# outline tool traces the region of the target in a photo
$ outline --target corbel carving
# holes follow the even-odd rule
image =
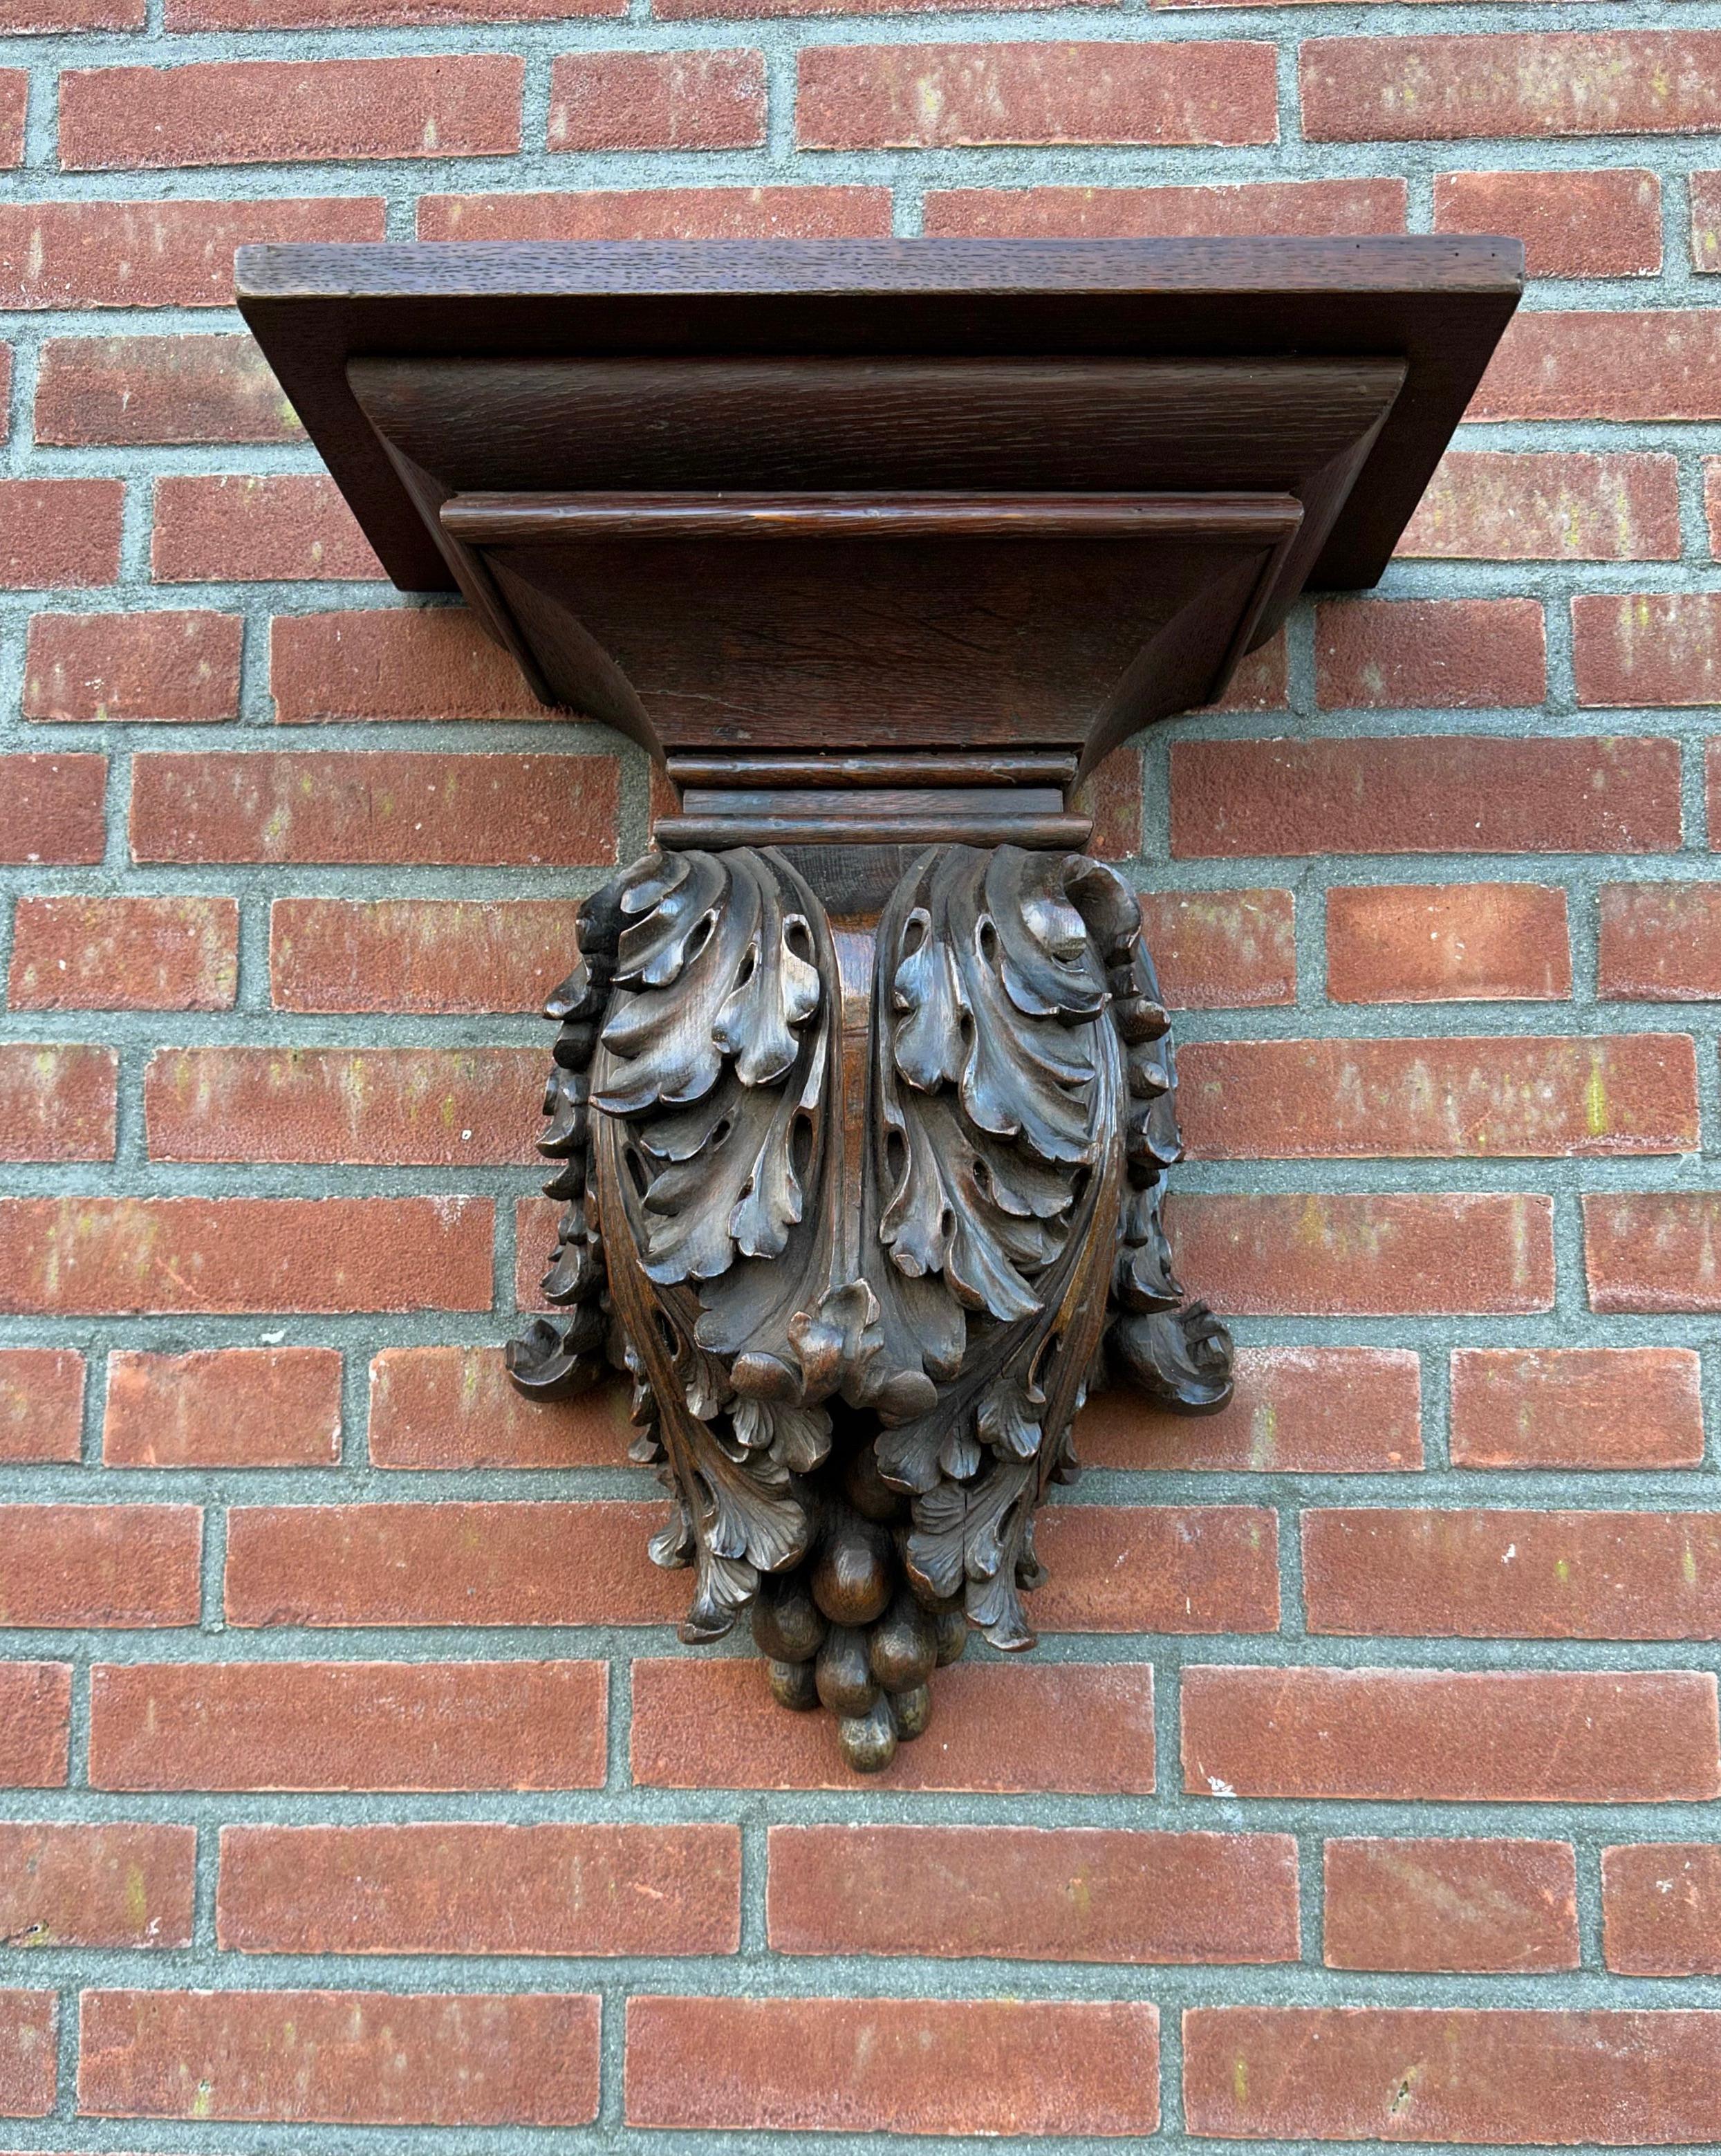
[[[1127,1382],[1174,1412],[1212,1412],[1230,1397],[1230,1335],[1175,1278],[1161,1209],[1179,1147],[1173,1042],[1131,883],[1087,855],[1076,781],[1140,726],[1213,698],[1307,584],[1364,585],[1377,578],[1518,295],[1513,243],[1425,241],[258,249],[240,256],[240,305],[392,573],[409,588],[458,587],[543,699],[619,726],[664,759],[681,798],[655,824],[652,850],[579,908],[578,965],[549,1004],[557,1030],[541,1142],[563,1212],[544,1288],[550,1306],[508,1350],[515,1383],[542,1399],[577,1394],[615,1366],[633,1381],[635,1458],[655,1466],[673,1506],[651,1556],[695,1574],[684,1639],[716,1640],[747,1620],[783,1707],[830,1711],[850,1766],[876,1771],[928,1723],[932,1674],[978,1630],[997,1649],[1030,1648],[1035,1509],[1076,1468],[1071,1426],[1092,1389]]]

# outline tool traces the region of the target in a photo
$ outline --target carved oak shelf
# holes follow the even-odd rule
[[[1213,700],[1306,588],[1357,588],[1378,579],[1519,295],[1520,250],[1505,239],[261,247],[240,252],[239,306],[389,572],[403,589],[460,592],[542,701],[609,721],[661,758],[680,794],[646,856],[579,908],[579,962],[549,1006],[558,1024],[542,1145],[565,1208],[540,1319],[509,1350],[516,1383],[542,1399],[578,1392],[615,1363],[633,1376],[638,1443],[675,1498],[653,1556],[697,1573],[684,1638],[717,1639],[747,1613],[782,1703],[833,1711],[850,1764],[874,1770],[927,1725],[931,1675],[978,1628],[999,1648],[1030,1647],[1035,1508],[1075,1467],[1069,1430],[1088,1390],[1121,1379],[1176,1410],[1210,1412],[1230,1396],[1230,1337],[1174,1277],[1160,1208],[1179,1150],[1169,1031],[1130,885],[1090,857],[1071,789],[1110,749],[1146,725]]]

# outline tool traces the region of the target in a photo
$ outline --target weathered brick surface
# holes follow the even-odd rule
[[[0,1664],[0,1787],[19,1789],[59,1787],[68,1780],[71,1668],[65,1663],[16,1661]]]
[[[196,1830],[190,1825],[119,1823],[96,1825],[0,1824],[0,1935],[14,1946],[160,1948],[189,1947],[193,1938]]]
[[[1600,1156],[1694,1152],[1699,1138],[1695,1044],[1685,1034],[1639,1034],[1601,1040],[1528,1037],[1201,1043],[1185,1050],[1179,1064],[1179,1104],[1184,1140],[1193,1155],[1211,1158],[1560,1156]]]
[[[1628,2146],[1702,2142],[1711,2130],[1713,2079],[1721,2068],[1721,2015],[1700,2011],[1374,2008],[1194,2008],[1184,2017],[1185,2115],[1197,2135],[1292,2139],[1382,2139],[1535,2145],[1588,2143]]]
[[[0,1505],[0,1544],[11,1553],[0,1585],[0,1625],[13,1627],[64,1629],[172,1627],[194,1624],[198,1616],[202,1511],[193,1506],[99,1504]]]
[[[110,615],[39,614],[30,622],[23,709],[27,718],[53,721],[109,722],[113,721],[202,722],[230,720],[237,716],[243,623],[238,616],[202,611],[161,611]]]
[[[1158,2124],[1158,2010],[1152,2004],[1106,2001],[758,1999],[645,1996],[629,2001],[625,2109],[629,2124],[650,2127],[712,2127],[753,2131],[802,2130],[1004,2135],[1153,2133]],[[1039,2069],[1045,2054],[1068,2059],[1068,2070],[1050,2076]]]
[[[548,1789],[600,1786],[604,1774],[606,1676],[603,1665],[587,1661],[239,1663],[98,1666],[91,1676],[90,1777],[93,1787],[121,1790],[380,1790]],[[45,1676],[13,1712],[21,1726],[29,1702],[44,1732],[49,1712]],[[52,1757],[49,1735],[35,1739],[39,1761]]]
[[[1185,1788],[1216,1795],[1590,1804],[1713,1799],[1721,1788],[1714,1677],[1707,1672],[1463,1671],[1391,1667],[1196,1667],[1184,1673],[1182,1748]]]
[[[1627,1976],[1688,1977],[1721,1974],[1721,1845],[1683,1841],[1605,1848],[1601,1856],[1605,1959],[1608,1969]]]
[[[491,1211],[484,1199],[20,1199],[0,1200],[0,1311],[36,1313],[479,1309],[489,1303]]]
[[[189,1992],[95,1990],[83,1994],[79,2110],[99,2117],[322,2122],[374,2126],[568,2127],[588,2124],[597,2112],[599,2001],[592,1995],[474,1996],[316,1991]]]
[[[138,757],[133,770],[131,839],[138,861],[249,862],[304,861],[432,862],[458,865],[573,865],[614,859],[618,772],[612,758],[420,752],[311,751],[301,752],[161,752]]]
[[[116,1144],[117,1059],[112,1050],[95,1047],[18,1042],[0,1044],[0,1161],[82,1161],[112,1159]]]
[[[542,1059],[524,1050],[161,1050],[149,1061],[143,1089],[151,1157],[165,1161],[247,1160],[440,1166],[522,1162],[532,1158],[532,1116],[542,1095]]]
[[[1573,986],[1565,892],[1557,886],[1533,883],[1447,883],[1437,885],[1335,886],[1328,892],[1327,907],[1328,994],[1335,1003],[1375,1003],[1540,999],[1569,997]]]
[[[235,1507],[229,1515],[225,1599],[227,1621],[236,1625],[607,1625],[665,1622],[680,1616],[687,1602],[687,1582],[650,1563],[645,1543],[663,1520],[661,1506],[609,1502],[566,1504],[537,1502]]]
[[[360,158],[504,155],[520,146],[521,59],[494,54],[337,60],[216,62],[168,68],[116,67],[69,72],[60,85],[60,157],[68,170],[141,169]]]
[[[334,1465],[340,1455],[342,1357],[332,1348],[297,1348],[213,1349],[181,1355],[121,1351],[110,1358],[101,1449],[105,1463],[117,1467],[312,1466]]]
[[[127,897],[20,897],[15,914],[8,996],[14,1009],[218,1010],[232,1007],[237,988],[238,906],[233,899],[157,896]]]
[[[1483,1468],[1549,1467],[1622,1469],[1695,1466],[1703,1460],[1703,1436],[1699,1356],[1691,1349],[1643,1348],[1577,1349],[1462,1349],[1452,1354],[1451,1455],[1454,1465]]]
[[[1419,1358],[1409,1351],[1357,1348],[1243,1348],[1237,1354],[1234,1402],[1217,1414],[1190,1419],[1160,1412],[1123,1387],[1107,1389],[1089,1402],[1076,1425],[1078,1456],[1094,1466],[1185,1471],[1317,1473],[1391,1472],[1422,1466]]]
[[[1272,48],[1266,44],[1212,42],[1184,44],[1143,44],[809,46],[800,55],[796,136],[801,146],[821,148],[960,147],[1013,144],[1236,144],[1273,141],[1277,134]]]
[[[772,1947],[786,1953],[1002,1957],[1074,1962],[1262,1964],[1296,1958],[1299,1937],[1297,1845],[1290,1835],[979,1827],[774,1826],[769,1833],[768,1927]]]
[[[1396,550],[1400,556],[1479,561],[1582,560],[1672,560],[1680,552],[1678,467],[1672,455],[1629,453],[1531,453],[1454,449],[1445,455]],[[1338,620],[1350,609],[1334,609]]]
[[[1323,1847],[1324,1959],[1328,1968],[1436,1973],[1569,1969],[1580,1966],[1575,1856],[1570,1843],[1432,1836],[1414,1840],[1328,1840]]]
[[[152,546],[152,574],[163,583],[380,580],[383,572],[359,526],[331,480],[323,475],[167,475],[157,483]]]
[[[940,1673],[937,1717],[924,1736],[901,1749],[871,1787],[1013,1793],[1147,1794],[1155,1786],[1152,1669],[1146,1665],[962,1664]],[[632,1774],[638,1784],[665,1788],[847,1789],[852,1786],[828,1716],[785,1716],[769,1697],[762,1670],[750,1661],[653,1660],[637,1661],[633,1667]]]
[[[1172,853],[1184,858],[1355,853],[1656,852],[1676,848],[1681,839],[1677,744],[1666,738],[1523,739],[1435,735],[1355,741],[1177,742],[1172,747]]]
[[[1721,32],[1697,9],[1374,8],[848,0],[1,0],[0,433],[0,1938],[21,1943],[0,2015],[0,2148],[389,2144],[491,2156],[544,2142],[989,2138],[1057,2147],[1713,2142],[1721,1799],[1713,1688],[1721,1037]],[[548,1406],[513,1391],[501,1348],[540,1290],[560,1204],[532,1194],[547,1040],[532,1018],[576,959],[578,910],[673,799],[636,744],[544,711],[454,595],[396,593],[231,305],[236,247],[311,242],[1196,239],[1244,270],[1263,234],[1352,245],[1405,231],[1517,235],[1533,284],[1376,590],[1302,600],[1213,706],[1119,744],[1080,795],[1131,888],[1177,1024],[1184,1138],[1167,1221],[1186,1289],[1236,1321],[1237,1396],[1215,1416],[1176,1418],[1123,1385],[1095,1391],[1074,1434],[1089,1479],[1042,1517],[1036,1655],[941,1671],[930,1727],[873,1784],[842,1765],[828,1718],[780,1712],[742,1628],[713,1653],[675,1643],[691,1583],[645,1555],[664,1494],[637,1461],[625,1376]],[[1148,2001],[1194,2007],[1163,2076]]]
[[[1526,273],[1532,277],[1650,276],[1661,270],[1662,259],[1660,182],[1654,171],[1627,167],[1614,170],[1507,171],[1440,173],[1435,180],[1434,226],[1440,232],[1515,235],[1524,243]]]
[[[351,1827],[227,1827],[221,1831],[218,1920],[222,1945],[247,1953],[419,1953],[642,1956],[734,1953],[740,1940],[741,1845],[735,1825],[486,1825],[450,1824]]]
[[[85,1369],[83,1356],[72,1349],[23,1347],[0,1349],[0,1464],[16,1466],[76,1460],[80,1455]]]

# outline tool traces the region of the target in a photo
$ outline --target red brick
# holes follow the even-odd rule
[[[1721,593],[1687,593],[1631,597],[1580,596],[1572,600],[1575,682],[1579,705],[1641,707],[1706,706],[1721,700]]]
[[[622,1465],[634,1432],[629,1423],[629,1394],[620,1384],[606,1385],[573,1401],[544,1403],[521,1396],[509,1381],[500,1349],[490,1348],[429,1347],[387,1349],[372,1359],[370,1373],[369,1450],[372,1466],[390,1469],[458,1471]]]
[[[735,1953],[740,1943],[741,1832],[735,1825],[464,1825],[450,1823],[401,1825],[223,1828],[217,1922],[222,1948],[249,1953],[647,1956]]]
[[[1541,1194],[1301,1194],[1179,1197],[1171,1221],[1178,1270],[1223,1312],[1246,1315],[1526,1315],[1552,1308],[1554,1281],[1551,1201]]]
[[[1113,751],[1078,787],[1071,804],[1076,812],[1094,818],[1094,827],[1087,850],[1101,859],[1120,861],[1132,860],[1142,852],[1143,801],[1141,751],[1132,747]]]
[[[493,1206],[476,1198],[167,1199],[68,1197],[0,1200],[0,1309],[24,1313],[356,1312],[490,1308]]]
[[[44,589],[110,585],[117,582],[125,487],[121,480],[104,479],[0,479],[0,588]]]
[[[598,2110],[599,1999],[582,1994],[453,1996],[351,1991],[85,1992],[77,2105],[82,2116],[393,2125],[578,2126],[592,2122]]]
[[[1654,275],[1662,269],[1662,251],[1660,183],[1655,172],[1640,168],[1437,173],[1434,187],[1434,229],[1438,232],[1518,237],[1524,244],[1526,272],[1531,278]]]
[[[610,755],[582,756],[321,751],[307,752],[163,752],[137,757],[133,766],[131,838],[135,859],[175,863],[277,861],[475,865],[595,865],[615,861],[619,770]]]
[[[64,1664],[17,1661],[0,1663],[0,1785],[10,1789],[60,1787],[68,1782],[71,1668]]]
[[[942,0],[653,0],[652,16],[657,20],[718,19],[819,16],[835,14],[858,17],[931,12],[942,6]],[[975,12],[988,13],[1014,13],[1046,6],[1049,0],[983,0]],[[1118,6],[1122,0],[1075,0],[1081,6]]]
[[[1105,1829],[1045,1830],[1019,1826],[774,1825],[769,1830],[768,1922],[770,1947],[778,1953],[1002,1958],[1139,1964],[1271,1963],[1297,1959],[1299,1950],[1297,1844],[1290,1835],[1160,1833]]]
[[[891,1765],[868,1782],[882,1789],[1143,1794],[1153,1790],[1153,1672],[1147,1664],[1090,1665],[1020,1662],[961,1664],[940,1671],[934,1681],[932,1724],[921,1738],[900,1748]],[[757,1661],[689,1659],[637,1661],[633,1666],[632,1779],[640,1785],[672,1788],[833,1789],[853,1792],[853,1776],[840,1753],[830,1717],[786,1715],[772,1699]]]
[[[0,69],[0,166],[16,168],[23,162],[29,79],[27,70]]]
[[[179,336],[110,336],[52,339],[42,348],[34,408],[36,441],[55,445],[112,444],[132,446],[191,443],[280,443],[303,439],[303,430],[259,349],[248,336],[186,334]]]
[[[1721,2069],[1721,2014],[1673,2011],[1224,2006],[1193,2009],[1184,2015],[1184,2115],[1190,2133],[1228,2138],[1344,2139],[1507,2144],[1657,2144],[1712,2138],[1715,2080]]]
[[[0,756],[0,861],[11,864],[95,864],[102,860],[105,841],[104,820],[107,761],[100,755],[43,753]]]
[[[475,617],[462,607],[279,616],[272,624],[270,680],[279,721],[293,723],[326,720],[543,720],[551,716],[528,690],[513,658],[486,639]]]
[[[186,1663],[98,1666],[92,1673],[90,1778],[92,1787],[114,1790],[396,1790],[552,1789],[601,1787],[605,1775],[607,1668],[595,1661]]]
[[[1310,141],[1415,141],[1518,136],[1528,138],[1700,131],[1721,125],[1721,33],[1633,30],[1473,36],[1310,38],[1300,47],[1300,79],[1303,133]]]
[[[160,1628],[195,1624],[198,1617],[202,1512],[198,1507],[157,1505],[0,1505],[0,1545],[12,1552],[0,1584],[0,1625],[37,1628],[129,1627]]]
[[[327,27],[344,30],[367,27],[425,26],[439,28],[455,23],[535,22],[624,14],[627,0],[167,0],[166,23],[169,30],[215,29],[252,30],[259,28]]]
[[[178,896],[121,896],[20,897],[15,916],[8,995],[13,1009],[228,1009],[234,1004],[237,979],[238,906],[233,899]]]
[[[1670,454],[1634,453],[1448,451],[1395,552],[1402,557],[1487,560],[1676,560],[1682,547],[1677,464]]]
[[[1289,706],[1288,660],[1285,634],[1282,629],[1256,650],[1244,655],[1223,694],[1202,709],[1221,713],[1288,710]]]
[[[15,1948],[187,1948],[193,1940],[196,1830],[190,1825],[115,1823],[89,1825],[0,1824],[0,1938]]]
[[[21,1347],[0,1349],[0,1464],[13,1466],[76,1461],[80,1455],[85,1368],[82,1356],[71,1349]]]
[[[1467,413],[1472,421],[1509,419],[1682,420],[1721,418],[1721,310],[1662,308],[1635,312],[1534,311],[1519,315],[1509,324]]]
[[[1186,1789],[1231,1797],[1478,1802],[1614,1803],[1711,1799],[1721,1786],[1721,1760],[1718,1760],[1715,1676],[1706,1671],[1636,1672],[1225,1666],[1185,1669],[1183,1687],[1183,1762]]]
[[[1721,1194],[1701,1191],[1585,1194],[1583,1201],[1586,1269],[1590,1309],[1600,1313],[1721,1312]]]
[[[241,582],[380,580],[384,572],[332,480],[321,475],[165,475],[156,482],[151,574],[160,582]]]
[[[1423,1637],[1686,1640],[1721,1637],[1721,1521],[1713,1513],[1489,1510],[1310,1510],[1302,1515],[1304,1598],[1310,1633]]]
[[[1245,1347],[1236,1353],[1235,1401],[1219,1414],[1184,1418],[1156,1409],[1127,1386],[1107,1389],[1090,1401],[1075,1426],[1079,1459],[1095,1466],[1215,1472],[1344,1473],[1405,1471],[1422,1466],[1419,1359],[1411,1351],[1353,1348]]]
[[[8,33],[104,29],[141,29],[146,23],[146,0],[8,0],[0,24]]]
[[[639,2127],[936,2134],[1131,2136],[1155,2132],[1158,2123],[1158,2008],[1143,2002],[986,1999],[634,1997],[628,1999],[624,2110],[627,2123]]]
[[[1269,1509],[1244,1506],[1153,1507],[1068,1505],[1046,1510],[1037,1522],[1035,1547],[1051,1576],[1027,1604],[1031,1620],[1039,1630],[1081,1633],[1256,1633],[1277,1631],[1280,1618],[1276,1515]]]
[[[1559,886],[1493,882],[1424,886],[1333,886],[1327,894],[1328,994],[1339,1003],[1435,1002],[1564,998],[1573,993],[1565,893]]]
[[[177,722],[216,722],[237,717],[243,623],[239,616],[211,612],[157,610],[114,614],[37,614],[29,624],[23,708],[24,717],[39,721],[84,722],[155,721]]]
[[[1646,1034],[1611,1036],[1275,1040],[1186,1044],[1179,1060],[1179,1107],[1184,1140],[1194,1158],[1598,1158],[1696,1151],[1699,1140],[1695,1045],[1688,1034]]]
[[[655,1503],[450,1502],[236,1507],[229,1512],[224,1610],[230,1625],[613,1625],[674,1621],[684,1612],[688,1580],[651,1564],[645,1545],[664,1517]]]
[[[334,1465],[340,1455],[342,1356],[337,1349],[316,1346],[206,1350],[179,1354],[119,1350],[110,1358],[102,1445],[104,1463],[110,1467],[311,1466]]]
[[[430,195],[419,198],[418,237],[426,240],[515,240],[889,237],[891,228],[891,191],[883,187],[789,185],[757,187],[720,186],[475,195]]]
[[[1213,40],[1197,43],[1010,44],[814,45],[799,53],[795,138],[802,148],[862,149],[1055,144],[1241,145],[1277,141],[1276,54],[1269,44]]]
[[[1686,1977],[1721,1974],[1721,1845],[1700,1841],[1611,1846],[1601,1852],[1605,1961],[1608,1969],[1623,1975]]]
[[[11,1042],[0,1045],[0,1161],[110,1160],[115,1156],[118,1058],[115,1050],[95,1046]]]
[[[681,52],[603,51],[563,54],[552,64],[547,143],[552,151],[739,149],[761,146],[765,140],[766,93],[763,54],[757,50],[702,49]]]
[[[1256,890],[1144,893],[1141,898],[1143,940],[1154,961],[1163,993],[1171,1008],[1250,1008],[1295,1002],[1297,968],[1294,894],[1287,890]]]
[[[13,1989],[0,1990],[0,2116],[9,2118],[45,2118],[54,2107],[57,2086],[58,1999],[53,1992]]]
[[[136,66],[68,71],[60,77],[59,156],[65,170],[150,169],[305,161],[510,155],[519,150],[523,60],[516,57],[491,54],[300,61],[219,61],[164,69]]]
[[[1693,266],[1698,273],[1712,273],[1721,267],[1721,172],[1693,172],[1689,175],[1690,242]]]
[[[928,192],[924,202],[923,229],[930,236],[989,238],[1220,237],[1253,238],[1268,234],[1311,237],[1402,233],[1405,228],[1407,185],[1400,179],[1385,177],[1261,182],[1216,186],[974,187]]]
[[[277,1008],[310,1012],[418,1011],[447,1014],[539,1011],[551,991],[570,970],[577,954],[577,904],[573,899],[367,901],[306,898],[276,900],[271,909],[270,961],[273,998]]]
[[[1641,852],[1677,849],[1681,835],[1678,747],[1668,739],[1410,736],[1395,738],[1178,742],[1172,745],[1172,853],[1181,858],[1434,852]]]
[[[1605,884],[1599,895],[1599,994],[1605,998],[1654,1002],[1721,1000],[1721,888],[1710,881]]]
[[[1575,1349],[1458,1349],[1451,1356],[1451,1461],[1456,1466],[1484,1468],[1648,1469],[1698,1466],[1703,1451],[1700,1364],[1696,1350],[1675,1348]]]
[[[1395,711],[1408,706],[1464,709],[1540,705],[1546,695],[1545,636],[1542,606],[1533,599],[1508,598],[1437,601],[1353,601],[1321,604],[1316,610],[1316,692],[1319,707]]]
[[[378,241],[384,237],[384,203],[375,197],[247,201],[36,202],[0,206],[0,305],[8,309],[232,305],[234,252],[243,244]]]
[[[1324,1960],[1328,1968],[1426,1973],[1523,1971],[1576,1969],[1580,1964],[1575,1852],[1569,1842],[1444,1838],[1328,1840],[1324,1845]]]
[[[490,1165],[529,1162],[540,1126],[544,1071],[540,1053],[525,1049],[169,1049],[156,1051],[145,1069],[144,1097],[150,1158],[173,1161],[265,1161],[340,1164]]]

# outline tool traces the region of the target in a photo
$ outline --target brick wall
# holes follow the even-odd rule
[[[1713,4],[926,12],[816,0],[0,0],[0,256],[11,422],[0,485],[0,2141],[19,2150],[492,2152],[743,2146],[717,2129],[1009,2136],[1713,2143],[1721,2051],[1721,1839],[1713,1644],[1721,1630],[1715,1466],[1721,816],[1721,18]],[[771,1709],[755,1663],[674,1644],[681,1583],[645,1562],[654,1486],[628,1467],[618,1401],[533,1411],[506,1391],[496,1348],[549,1242],[529,1160],[546,1038],[532,1010],[567,962],[571,902],[644,840],[650,781],[641,757],[598,727],[546,723],[458,609],[409,605],[388,589],[226,304],[234,244],[271,238],[1399,231],[1519,232],[1537,282],[1380,593],[1304,607],[1229,702],[1117,757],[1102,794],[1107,845],[1131,863],[1189,1046],[1177,1225],[1187,1278],[1235,1318],[1241,1398],[1220,1420],[1179,1427],[1109,1398],[1081,1425],[1090,1476],[1047,1518],[1040,1654],[948,1671],[934,1729],[875,1785],[838,1769],[826,1723]]]

